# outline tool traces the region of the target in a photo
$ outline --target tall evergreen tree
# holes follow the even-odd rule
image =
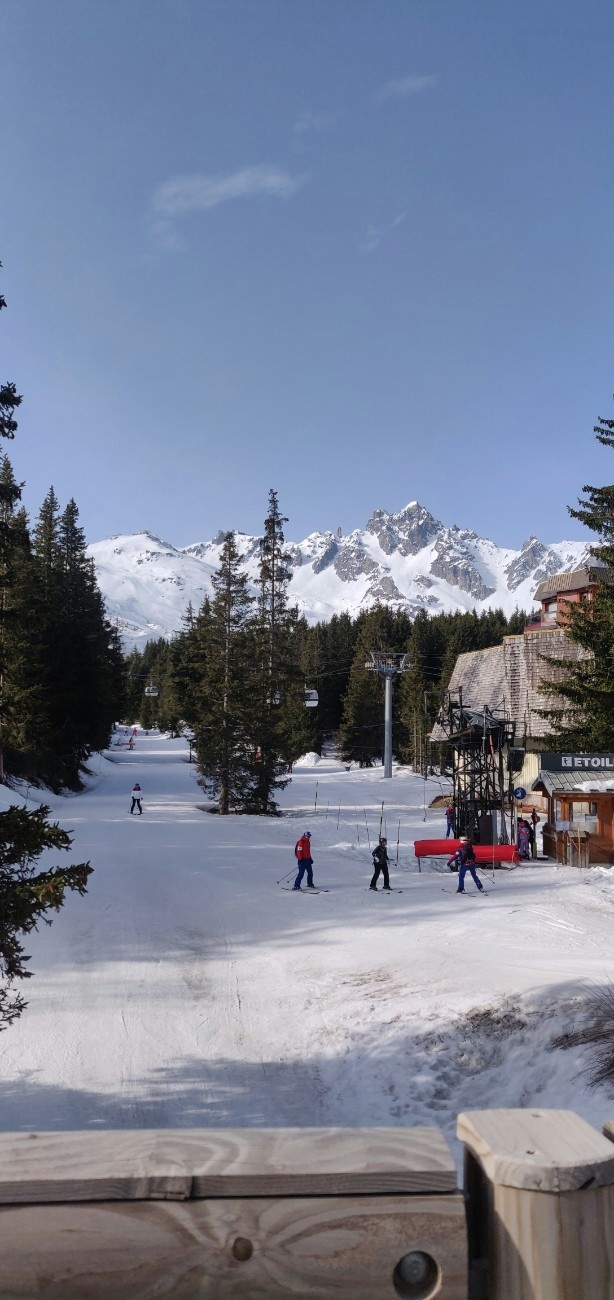
[[[255,666],[249,632],[253,598],[248,589],[248,576],[242,568],[233,533],[229,532],[225,537],[218,569],[212,579],[214,595],[208,616],[200,685],[199,714],[195,730],[198,767],[207,787],[217,798],[219,812],[224,815],[232,811],[241,811],[252,802],[254,786],[256,782],[254,758],[252,696]]]
[[[18,426],[14,417],[16,410],[22,402],[22,397],[16,393],[16,385],[12,382],[7,381],[0,384],[0,437],[13,439]],[[6,307],[6,301],[4,295],[0,293],[0,311]]]
[[[32,561],[35,586],[32,595],[35,631],[34,638],[41,686],[37,749],[38,776],[53,787],[79,788],[81,767],[91,752],[106,745],[113,722],[122,708],[123,664],[117,631],[105,618],[103,601],[96,582],[93,562],[87,557],[85,537],[79,525],[77,506],[72,499],[61,514],[55,491],[51,488],[42,506],[33,535]]]
[[[34,812],[13,805],[0,814],[0,1030],[13,1022],[25,1005],[25,999],[14,991],[14,981],[31,976],[21,937],[32,931],[40,920],[48,920],[47,912],[61,909],[67,888],[84,894],[91,869],[88,863],[36,872],[36,863],[46,849],[69,849],[71,841],[67,833],[48,821],[49,808],[43,806]],[[16,483],[10,463],[5,457],[0,467],[0,729],[0,757],[7,738],[15,754],[28,742],[25,718],[39,685],[35,677],[36,661],[30,636],[26,645],[26,634],[35,631],[29,599],[33,588],[26,594],[26,578],[31,572],[29,537],[25,512],[17,509],[22,487]],[[21,402],[12,383],[0,386],[0,436],[13,439],[17,426],[13,413]],[[0,760],[0,782],[4,782],[4,769]],[[0,294],[0,310],[7,304]]]
[[[425,611],[420,611],[413,622],[407,644],[407,670],[402,676],[398,686],[400,715],[403,725],[403,733],[400,739],[399,752],[403,760],[415,766],[425,766],[427,761],[428,738],[441,701],[438,688],[445,650],[445,638],[440,621],[428,617]]]
[[[201,695],[203,678],[206,672],[207,648],[211,624],[211,600],[206,596],[198,613],[189,605],[183,620],[182,630],[172,643],[169,671],[172,687],[181,719],[195,732],[202,720],[203,709]]]
[[[277,493],[272,489],[269,493],[269,510],[265,521],[259,572],[257,613],[252,623],[255,653],[254,728],[256,762],[253,807],[259,813],[276,813],[274,791],[287,785],[287,769],[305,750],[309,736],[304,704],[304,675],[301,663],[301,625],[296,607],[288,606],[288,592],[291,570],[282,527],[287,521],[280,512]]]
[[[23,577],[29,553],[29,539],[24,512],[16,509],[23,485],[16,482],[10,460],[5,455],[0,465],[0,783],[4,782],[4,757],[6,748],[11,742],[10,723],[15,724],[19,711],[15,679],[16,665],[25,649],[23,642],[29,621],[17,595]]]
[[[600,540],[589,547],[590,553],[604,569],[598,585],[594,601],[570,605],[569,637],[582,649],[585,657],[575,661],[547,659],[548,667],[556,669],[556,676],[542,683],[552,696],[562,697],[564,706],[557,705],[546,712],[559,743],[580,750],[614,752],[614,485],[599,487],[585,485],[577,509],[569,508],[569,513],[596,534]],[[597,439],[604,446],[614,448],[614,420],[600,419],[594,429]]]

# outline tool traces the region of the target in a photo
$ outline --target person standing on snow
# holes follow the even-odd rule
[[[530,827],[528,822],[524,817],[520,817],[517,826],[517,846],[520,857],[526,860],[530,858]]]
[[[299,869],[293,887],[294,890],[300,890],[303,877],[306,870],[307,874],[307,888],[314,888],[313,877],[313,862],[311,854],[311,832],[305,832],[297,842],[295,846],[295,855],[299,865]]]
[[[138,815],[142,815],[142,805],[141,807],[142,793],[141,788],[139,783],[136,782],[132,790],[132,802],[130,812],[131,816],[133,814],[136,806],[138,809]]]
[[[459,847],[454,855],[448,860],[448,866],[456,862],[459,872],[459,883],[456,893],[464,893],[464,882],[467,869],[471,874],[472,878],[478,890],[483,892],[483,886],[476,873],[476,859],[473,845],[467,837],[460,837],[460,842]]]
[[[453,803],[450,803],[446,808],[445,812],[446,816],[446,839],[450,836],[454,837],[454,818],[455,812]]]
[[[378,844],[372,853],[374,868],[374,872],[369,886],[370,890],[377,892],[377,881],[381,871],[384,881],[383,890],[390,891],[388,867],[387,840],[385,837],[380,837]]]
[[[535,860],[537,857],[537,826],[540,821],[540,817],[537,813],[535,808],[533,808],[531,813],[530,824],[530,839],[531,857]]]

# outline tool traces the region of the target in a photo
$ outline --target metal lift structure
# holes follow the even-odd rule
[[[453,751],[453,792],[456,836],[466,835],[475,843],[509,843],[514,826],[508,828],[505,816],[505,806],[513,813],[513,763],[515,727],[503,711],[495,712],[486,706],[480,709],[463,705],[462,688],[446,692],[441,713],[438,720]]]

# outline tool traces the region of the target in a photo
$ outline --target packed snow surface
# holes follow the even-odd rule
[[[439,859],[418,870],[412,840],[443,832],[444,814],[426,807],[446,787],[397,767],[388,781],[380,769],[348,772],[336,761],[306,756],[282,796],[283,817],[266,819],[211,815],[183,740],[139,733],[133,753],[119,744],[95,760],[89,790],[75,798],[51,798],[54,816],[75,834],[73,860],[91,859],[94,870],[86,898],[70,896],[61,914],[26,941],[35,977],[23,987],[30,1004],[18,1022],[0,1036],[2,1063],[0,1126],[5,1131],[187,1126],[439,1125],[453,1141],[456,1114],[464,1108],[534,1106],[573,1108],[598,1128],[614,1109],[605,1091],[588,1092],[580,1076],[581,1050],[552,1049],[552,1040],[578,1022],[587,988],[613,978],[614,874],[604,867],[580,871],[546,864],[495,872],[487,897],[455,894],[456,879]],[[312,832],[315,880],[328,893],[291,892],[294,842],[305,829]],[[382,804],[392,861],[392,894],[369,892],[370,852],[379,831]],[[130,790],[137,779],[144,791],[144,815],[129,816]]]

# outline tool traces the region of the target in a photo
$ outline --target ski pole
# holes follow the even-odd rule
[[[292,868],[286,875],[276,882],[278,884],[282,883],[292,875],[298,869],[296,868]]]
[[[368,846],[370,852],[370,839],[368,823],[367,818],[366,809],[363,809],[364,815],[367,834]]]

